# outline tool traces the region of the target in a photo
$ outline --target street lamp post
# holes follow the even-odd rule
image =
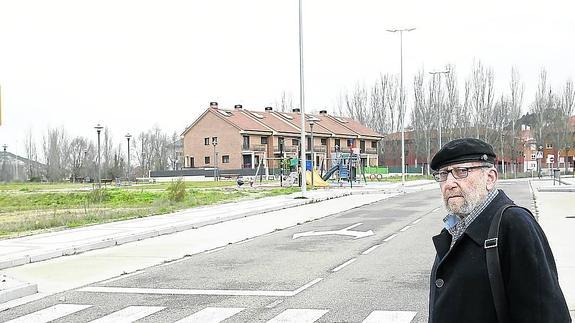
[[[311,188],[313,191],[314,187],[314,172],[315,166],[314,147],[314,142],[313,131],[314,121],[310,121],[309,123],[310,127],[310,132],[311,136],[310,141],[311,163]]]
[[[98,154],[97,158],[98,160],[97,164],[98,168],[97,170],[98,182],[98,188],[101,188],[101,172],[100,174],[101,168],[101,164],[100,145],[100,133],[103,128],[104,127],[99,124],[97,124],[94,128],[96,129],[97,133]]]
[[[130,165],[131,167],[130,160],[130,144],[131,134],[127,133],[125,136],[125,137],[127,140],[127,177],[128,185],[130,182]]]
[[[404,135],[405,130],[405,126],[404,122],[405,116],[404,106],[403,83],[403,51],[402,47],[403,32],[409,32],[415,30],[415,28],[405,28],[403,29],[391,29],[386,31],[391,32],[399,32],[400,38],[400,99],[401,121],[401,152],[402,174],[402,188],[406,187],[405,186],[405,133]]]
[[[438,147],[438,152],[440,148],[441,150],[442,144],[442,120],[441,101],[440,103],[437,97],[436,101],[437,101],[438,116],[438,142],[439,146]],[[439,78],[438,85],[440,88],[441,84],[441,74],[449,74],[451,70],[446,70],[442,71],[439,71],[429,72],[429,74],[433,75],[434,78],[436,74]]]
[[[305,171],[306,167],[306,157],[305,150],[303,144],[305,141],[305,111],[304,88],[304,80],[303,57],[303,31],[302,24],[302,0],[299,0],[299,51],[300,73],[300,102],[301,124],[301,129],[300,138],[301,144],[300,155],[301,181],[301,188],[302,198],[306,197]]]
[[[217,158],[216,147],[218,143],[217,141],[217,137],[212,137],[212,144],[214,148],[214,181],[217,181]]]

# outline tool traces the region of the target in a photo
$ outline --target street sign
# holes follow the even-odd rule
[[[536,159],[542,159],[543,157],[543,152],[541,151],[537,151],[536,154]]]

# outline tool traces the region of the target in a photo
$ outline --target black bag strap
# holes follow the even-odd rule
[[[504,323],[509,322],[509,318],[507,301],[505,293],[498,251],[498,235],[502,216],[505,211],[514,205],[507,204],[502,206],[494,216],[491,222],[487,238],[484,243],[486,254],[487,270],[491,288],[494,303],[498,320],[499,323]]]
[[[486,251],[486,258],[488,274],[494,303],[498,320],[499,323],[504,323],[509,322],[509,314],[508,307],[501,270],[498,248],[498,242],[499,229],[502,217],[506,210],[511,207],[516,207],[524,209],[532,216],[532,213],[528,209],[511,204],[506,204],[501,207],[492,219],[487,238],[484,243],[484,247]]]

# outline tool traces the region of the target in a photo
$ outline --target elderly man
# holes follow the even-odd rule
[[[433,240],[437,252],[430,279],[429,322],[440,323],[538,322],[542,323],[571,322],[569,312],[559,284],[554,258],[544,233],[529,211],[515,205],[504,192],[496,188],[498,173],[494,167],[496,155],[490,145],[478,139],[465,138],[451,141],[438,151],[431,163],[434,179],[438,182],[448,214],[444,219],[444,229]],[[493,217],[498,227],[490,232]],[[498,222],[497,212],[504,214]],[[486,255],[491,251],[496,251],[490,256]],[[495,259],[495,263],[486,264]]]

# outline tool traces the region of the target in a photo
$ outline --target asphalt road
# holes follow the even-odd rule
[[[110,280],[55,295],[0,313],[1,321],[19,318],[24,322],[31,321],[31,315],[43,315],[58,322],[88,322],[93,320],[117,322],[139,319],[143,322],[176,322],[185,318],[191,322],[340,322],[427,322],[428,276],[435,254],[431,238],[441,230],[444,212],[437,189],[398,196],[318,220],[306,223],[252,239]],[[530,207],[532,201],[527,182],[507,182],[500,185],[518,204]]]

